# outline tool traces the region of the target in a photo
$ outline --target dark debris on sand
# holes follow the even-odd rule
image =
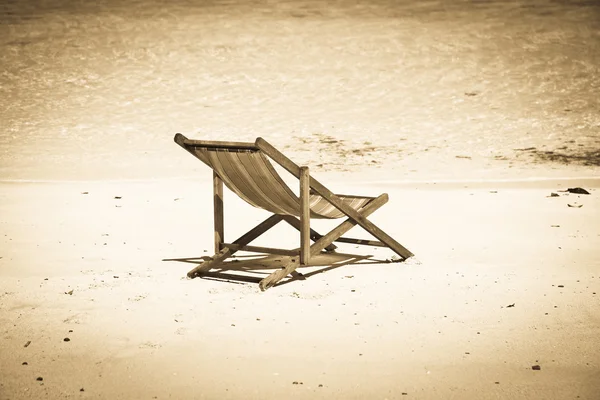
[[[567,192],[577,194],[581,194],[590,195],[590,193],[586,190],[580,187],[575,187],[577,188],[569,188],[565,191]]]

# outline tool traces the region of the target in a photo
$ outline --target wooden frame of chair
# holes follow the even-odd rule
[[[336,248],[334,242],[350,243],[360,245],[387,247],[404,259],[414,256],[411,252],[366,218],[388,201],[388,195],[384,193],[368,202],[358,210],[354,209],[310,175],[308,167],[297,165],[262,138],[257,138],[255,143],[190,140],[178,133],[175,137],[175,142],[198,158],[191,148],[195,147],[214,148],[227,148],[233,151],[240,150],[261,151],[267,156],[293,175],[299,180],[300,218],[290,215],[274,214],[231,243],[224,242],[224,216],[223,179],[213,170],[214,243],[215,255],[188,272],[190,278],[203,275],[212,269],[217,269],[238,251],[243,251],[277,255],[281,255],[281,267],[260,281],[259,286],[263,291],[275,285],[288,275],[298,277],[296,270],[299,266],[311,266],[311,260],[323,252],[334,252]],[[348,217],[324,236],[311,228],[309,196],[312,190]],[[251,246],[250,243],[282,221],[285,221],[300,232],[299,247],[291,250],[266,247]],[[348,231],[357,225],[363,228],[378,240],[369,240],[341,237]]]

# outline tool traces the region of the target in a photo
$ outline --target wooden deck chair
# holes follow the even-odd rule
[[[212,269],[219,269],[237,250],[281,256],[281,267],[260,281],[261,291],[273,286],[288,275],[297,276],[296,268],[300,266],[319,265],[310,263],[324,253],[335,252],[334,241],[362,245],[387,247],[396,253],[402,261],[412,256],[412,253],[366,218],[388,201],[388,194],[372,197],[338,195],[333,193],[310,175],[308,167],[301,167],[297,165],[262,138],[257,138],[255,143],[191,140],[178,133],[174,137],[175,142],[199,159],[213,170],[214,209],[214,255],[188,272],[190,278],[206,274]],[[224,242],[223,184],[251,205],[270,211],[273,215],[231,243]],[[291,250],[248,245],[254,240],[281,221],[285,221],[300,232],[299,248]],[[327,234],[322,235],[310,228],[310,218],[325,219],[343,218],[347,218]],[[270,162],[269,158],[299,179],[299,197],[295,194],[283,180]],[[349,230],[358,224],[378,240],[367,240],[341,237]]]

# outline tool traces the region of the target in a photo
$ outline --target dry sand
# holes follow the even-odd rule
[[[0,262],[0,399],[66,398],[171,398],[244,399],[248,398],[433,399],[446,398],[469,399],[516,398],[597,399],[600,392],[600,231],[599,181],[506,182],[392,185],[357,184],[360,192],[377,194],[386,189],[392,200],[371,218],[418,256],[405,263],[344,266],[260,292],[256,284],[183,278],[193,264],[160,261],[165,258],[202,256],[211,252],[210,172],[195,181],[31,183],[2,184],[0,202],[2,230]],[[233,238],[264,217],[263,212],[246,205],[227,192],[226,236]],[[579,195],[556,192],[573,184],[585,185],[592,195]],[[286,243],[293,235],[281,234],[265,239],[270,246]],[[384,259],[391,255],[380,249],[372,253]]]

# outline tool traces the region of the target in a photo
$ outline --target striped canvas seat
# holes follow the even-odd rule
[[[190,149],[196,156],[216,172],[228,188],[248,203],[256,207],[264,209],[276,214],[300,217],[300,199],[287,185],[264,154],[259,149],[247,148],[232,148],[204,147],[198,146]],[[331,219],[344,217],[345,214],[332,205],[320,195],[311,193],[309,202],[311,213],[310,218]],[[374,198],[368,197],[337,195],[341,200],[356,211],[361,208]]]

